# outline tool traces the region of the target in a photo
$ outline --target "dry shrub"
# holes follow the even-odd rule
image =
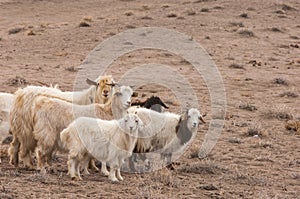
[[[141,19],[146,20],[152,20],[153,18],[149,16],[144,16],[142,17],[141,18]]]
[[[164,4],[163,3],[162,8],[168,8],[171,7],[167,4]]]
[[[14,27],[16,28],[12,28],[8,30],[8,34],[16,34],[24,30],[24,28],[22,27]]]
[[[167,17],[169,18],[173,18],[177,17],[177,14],[175,13],[171,13],[167,14]]]
[[[241,36],[250,37],[254,37],[254,32],[251,30],[245,28],[241,28],[237,30],[237,33],[241,35]]]
[[[241,22],[230,22],[230,24],[231,26],[244,27],[244,24]]]
[[[248,136],[258,136],[262,137],[263,136],[262,125],[258,122],[251,122],[248,126],[248,128],[246,134]]]
[[[66,67],[65,70],[72,72],[77,72],[79,70],[77,69],[73,66],[69,66],[71,67]]]
[[[276,106],[264,112],[263,114],[266,118],[271,119],[288,120],[294,119],[290,109],[287,106],[283,105],[276,105]]]
[[[283,78],[279,77],[280,78],[276,78],[272,80],[272,83],[275,84],[283,85],[287,86],[288,85],[288,81]]]
[[[90,16],[84,16],[80,22],[79,25],[79,27],[90,27],[90,25],[91,27],[90,22],[92,22],[92,17]]]
[[[282,10],[287,11],[296,11],[297,9],[291,5],[284,3],[282,5],[281,3]]]
[[[79,27],[90,27],[91,26],[88,22],[84,21],[82,21],[79,23]]]
[[[7,83],[9,86],[13,86],[18,87],[23,86],[29,84],[29,82],[24,78],[19,76],[15,76],[15,78],[10,78]]]
[[[239,105],[239,109],[248,110],[249,111],[253,111],[257,110],[256,106],[252,105],[249,103],[244,103]]]
[[[300,121],[294,120],[290,120],[286,122],[285,127],[287,130],[291,130],[296,131],[300,134]]]
[[[134,13],[131,11],[127,11],[123,14],[127,16],[132,16]]]
[[[269,29],[273,32],[283,32],[281,29],[276,27],[273,27]]]
[[[231,65],[230,63],[229,68],[238,69],[244,69],[245,71],[245,69],[242,65],[234,63],[232,64]]]
[[[161,168],[163,169],[154,172],[151,176],[151,180],[153,181],[162,183],[165,186],[172,187],[176,188],[180,186],[180,182],[178,178],[176,178],[176,174],[174,174],[166,168]]]
[[[195,9],[191,9],[187,11],[187,15],[190,15],[191,16],[196,14],[197,13],[193,10]]]
[[[244,18],[248,18],[248,14],[247,13],[243,13],[239,15],[240,17]]]
[[[284,92],[280,94],[279,93],[279,97],[286,97],[293,98],[297,98],[299,95],[294,92],[290,91],[286,91]]]
[[[203,8],[199,11],[202,12],[209,12],[209,9],[207,8]]]
[[[203,161],[199,161],[191,165],[186,165],[184,168],[180,169],[180,172],[198,174],[203,174],[201,175],[210,174],[215,174],[224,173],[228,171],[228,169],[220,166],[214,162],[210,160],[201,160]]]

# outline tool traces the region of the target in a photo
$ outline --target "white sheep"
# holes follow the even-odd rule
[[[80,164],[86,164],[92,157],[104,162],[108,162],[110,165],[109,179],[114,182],[116,181],[123,180],[120,171],[120,166],[124,163],[124,159],[130,157],[136,143],[138,134],[138,129],[141,127],[142,123],[136,114],[126,114],[123,119],[108,121],[99,119],[83,117],[79,118],[74,121],[65,129],[61,133],[61,139],[64,146],[69,151],[68,162],[68,167],[69,173],[72,179],[79,178],[81,181],[80,170]]]
[[[18,167],[19,157],[19,150],[23,152],[20,155],[21,156],[25,165],[30,167],[32,161],[31,156],[32,149],[35,145],[35,141],[36,140],[32,139],[33,123],[32,110],[31,110],[35,97],[42,95],[49,97],[55,98],[59,98],[77,104],[90,104],[94,102],[101,102],[106,103],[110,96],[110,93],[114,91],[111,87],[114,83],[112,76],[100,76],[95,82],[88,79],[87,83],[93,86],[85,90],[73,92],[63,92],[56,87],[28,86],[15,92],[15,99],[11,109],[11,113],[10,122],[11,125],[10,130],[13,136],[13,140],[9,148],[10,163]],[[23,143],[21,144],[17,137],[21,137]]]
[[[12,106],[14,95],[9,93],[0,93],[0,140],[2,143],[2,140],[8,136],[9,128],[9,115],[11,106]]]
[[[187,112],[182,115],[178,115],[173,113],[166,112],[160,113],[145,108],[131,107],[127,110],[130,113],[136,112],[139,117],[144,123],[144,128],[139,130],[139,136],[134,152],[137,153],[158,152],[164,154],[164,153],[169,154],[180,149],[187,143],[196,135],[198,127],[200,120],[204,123],[202,116],[198,110],[193,108],[188,110]],[[130,169],[134,169],[132,164]]]
[[[103,119],[121,118],[125,114],[126,110],[130,105],[131,100],[131,96],[133,92],[131,88],[127,86],[121,86],[119,91],[113,94],[112,98],[105,104],[80,105],[76,105],[59,99],[40,96],[36,98],[32,108],[34,124],[32,136],[37,144],[37,161],[38,163],[37,168],[44,171],[45,163],[50,163],[53,150],[61,149],[59,133],[71,123],[75,119],[79,117],[95,117]],[[102,172],[107,175],[106,165],[102,164]]]

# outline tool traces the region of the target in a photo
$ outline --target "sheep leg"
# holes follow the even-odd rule
[[[120,169],[119,167],[116,171],[116,176],[118,180],[123,181],[124,179],[121,175]]]
[[[105,176],[109,176],[110,174],[110,173],[107,169],[106,162],[101,162],[101,171]]]
[[[76,178],[76,173],[75,164],[75,160],[73,158],[69,158],[68,165],[69,169],[68,167],[69,171],[68,172],[70,175],[72,180],[75,180]]]
[[[80,167],[78,159],[75,159],[75,168],[77,176],[79,180],[82,180],[80,173]]]
[[[43,154],[41,150],[38,149],[37,152],[37,170],[38,170],[42,173],[46,173],[45,165],[46,161],[47,155]]]
[[[20,143],[17,137],[15,136],[14,135],[13,141],[12,141],[8,150],[8,154],[10,155],[10,164],[16,166],[14,167],[18,167],[19,161],[19,155]]]
[[[108,175],[109,180],[111,180],[113,182],[118,182],[118,179],[116,177],[116,168],[112,167],[110,168],[109,177]]]
[[[33,166],[33,160],[31,156],[31,153],[29,149],[25,149],[23,152],[21,149],[21,153],[20,155],[23,162],[25,166],[26,167],[30,169],[34,169]]]
[[[81,169],[83,170],[84,174],[89,175],[90,174],[88,170],[88,166],[90,162],[90,158],[88,157],[84,158],[84,160],[82,162]]]
[[[98,172],[99,170],[96,165],[95,163],[95,159],[90,159],[89,164],[89,168],[92,168],[90,169],[94,170]]]

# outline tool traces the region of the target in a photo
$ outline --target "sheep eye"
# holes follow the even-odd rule
[[[191,118],[190,114],[188,117],[189,118]]]
[[[125,118],[125,122],[128,122],[127,118],[126,120]]]
[[[137,123],[138,123],[138,120],[134,121]]]

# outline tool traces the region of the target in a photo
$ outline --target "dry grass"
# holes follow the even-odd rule
[[[239,109],[248,110],[249,111],[253,111],[257,110],[256,106],[252,105],[249,103],[244,103],[239,105]]]
[[[16,28],[12,28],[8,30],[8,34],[16,34],[24,30],[24,28],[22,27],[14,27]]]
[[[19,76],[15,76],[15,78],[12,78],[8,79],[7,84],[11,86],[19,87],[22,86],[27,85],[30,83],[24,78]]]
[[[272,119],[287,120],[293,119],[293,115],[288,107],[284,105],[276,105],[276,106],[268,110],[263,113],[263,116],[268,119]]]
[[[280,78],[276,78],[272,80],[273,85],[274,84],[283,85],[287,86],[288,85],[288,81],[283,78],[279,77]]]
[[[230,24],[231,26],[244,27],[244,24],[241,22],[230,22]]]
[[[286,91],[284,92],[280,94],[279,93],[279,97],[284,97],[293,98],[297,98],[299,95],[294,92],[290,91]]]
[[[246,134],[248,136],[263,136],[262,125],[258,122],[251,122],[248,126],[248,128]]]
[[[204,175],[207,174],[217,174],[225,172],[229,171],[228,170],[227,168],[224,168],[219,165],[213,161],[209,160],[210,159],[206,159],[197,162],[191,165],[187,165],[180,169],[180,172],[198,174]]]
[[[238,16],[244,18],[249,18],[247,13],[243,13]]]
[[[175,13],[171,13],[167,14],[167,17],[169,18],[173,18],[177,17],[177,14]]]
[[[200,12],[209,12],[209,9],[207,8],[201,8]]]
[[[71,66],[67,67],[64,69],[70,72],[78,72],[78,68],[77,70],[74,66]]]
[[[153,20],[153,18],[149,16],[148,17],[147,15],[140,18],[143,20]]]
[[[251,30],[245,28],[241,28],[237,30],[237,33],[242,36],[249,37],[254,37],[254,32]]]
[[[241,69],[245,70],[245,69],[242,65],[234,63],[232,64],[231,65],[230,63],[229,68],[237,69]]]

